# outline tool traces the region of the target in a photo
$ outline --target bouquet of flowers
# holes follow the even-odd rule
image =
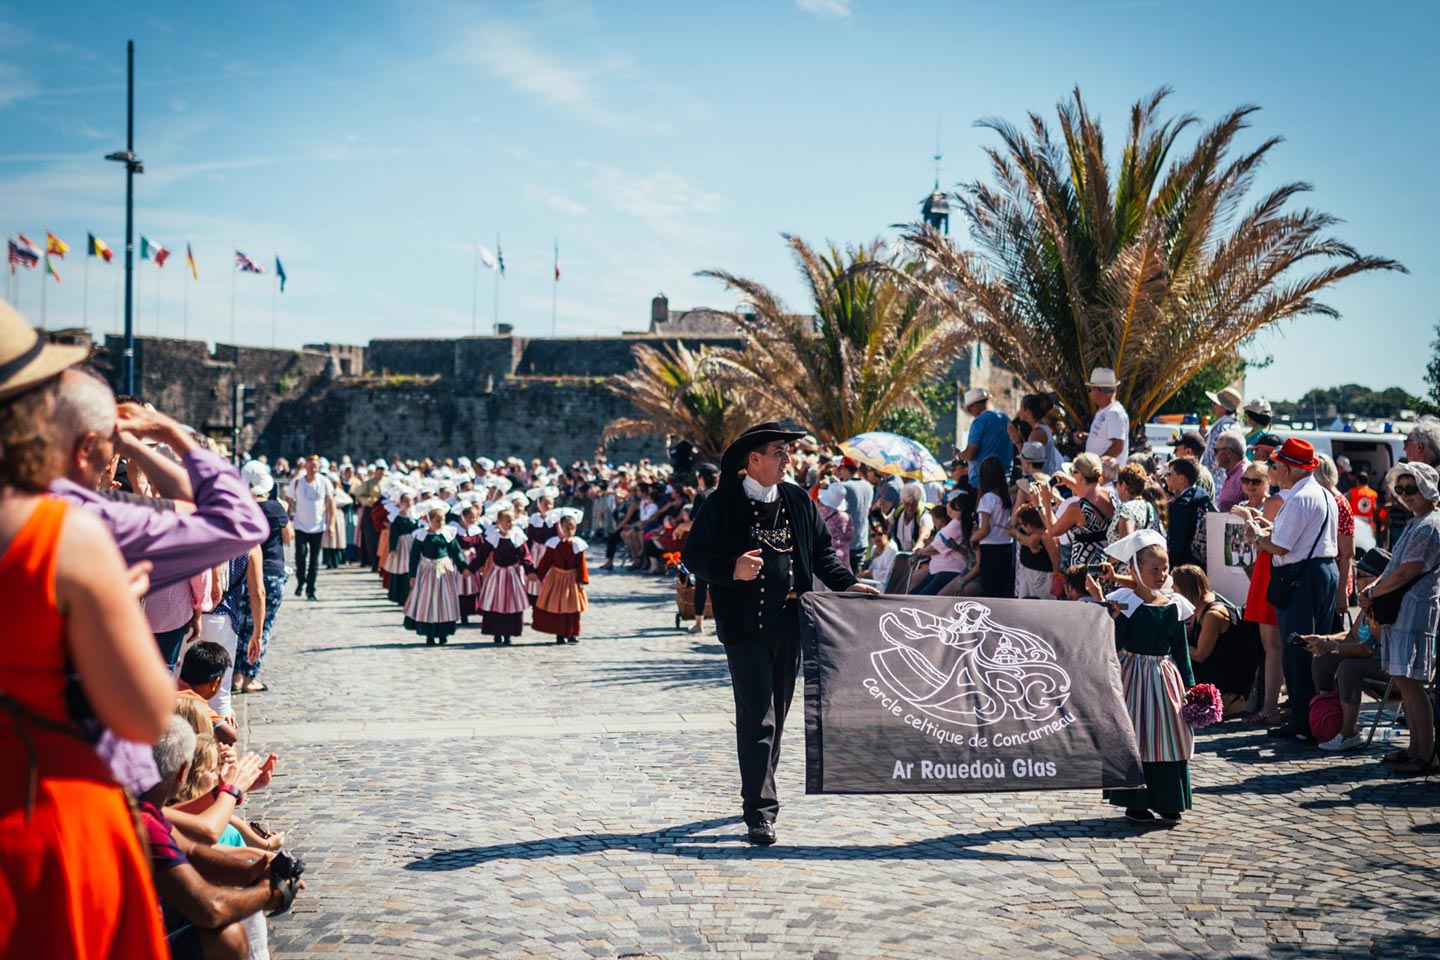
[[[1182,718],[1192,729],[1202,729],[1219,722],[1223,719],[1223,701],[1219,690],[1214,684],[1202,683],[1194,686],[1187,692],[1181,712]]]
[[[690,575],[681,561],[681,554],[678,550],[661,554],[666,565],[666,574],[676,576],[678,582],[689,584],[690,580]]]

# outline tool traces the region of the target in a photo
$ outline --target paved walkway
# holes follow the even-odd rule
[[[352,569],[322,573],[318,604],[286,597],[265,674],[272,691],[238,699],[249,744],[284,757],[270,794],[250,801],[306,861],[308,889],[270,934],[274,957],[671,957],[702,954],[747,958],[1116,957],[1440,957],[1438,783],[1393,780],[1372,753],[1330,758],[1229,725],[1202,735],[1193,773],[1197,806],[1179,830],[1136,835],[1093,793],[805,798],[798,722],[781,773],[781,845],[764,851],[741,843],[727,675],[719,644],[673,630],[674,601],[668,581],[597,572],[581,644],[562,648],[531,632],[511,647],[496,647],[467,627],[445,648],[429,648],[406,632],[372,576]]]

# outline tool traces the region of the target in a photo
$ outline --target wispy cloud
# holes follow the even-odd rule
[[[647,175],[639,174],[608,166],[594,165],[589,167],[593,174],[591,184],[593,191],[615,210],[639,220],[654,231],[672,234],[688,230],[690,217],[718,213],[724,206],[723,197],[697,187],[678,174],[662,170]]]
[[[527,186],[522,189],[522,194],[527,200],[548,206],[553,209],[569,216],[580,216],[589,213],[589,208],[583,204],[561,194],[535,186]]]
[[[851,0],[795,0],[797,6],[800,10],[824,19],[848,19],[852,16]]]
[[[482,69],[498,80],[536,99],[572,113],[585,121],[598,126],[613,126],[631,119],[605,102],[604,85],[607,80],[629,73],[632,62],[620,56],[586,63],[571,57],[559,57],[543,49],[520,29],[497,20],[463,27],[453,49],[456,59]]]
[[[0,61],[0,109],[4,109],[13,103],[27,99],[38,92],[38,87],[25,71],[11,63]]]

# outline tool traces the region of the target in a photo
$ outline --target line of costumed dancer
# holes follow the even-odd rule
[[[575,534],[583,512],[573,508],[555,508],[558,489],[547,485],[524,491],[512,490],[510,478],[489,475],[478,481],[476,489],[454,494],[456,481],[468,478],[441,473],[427,477],[404,475],[386,477],[371,515],[378,532],[381,578],[389,599],[403,608],[405,627],[424,637],[429,645],[443,645],[462,627],[478,616],[481,630],[497,644],[509,644],[523,633],[525,611],[533,609],[531,626],[538,632],[553,635],[557,644],[577,643],[581,634],[581,616],[588,606],[585,586],[590,581],[584,555],[589,545]]]

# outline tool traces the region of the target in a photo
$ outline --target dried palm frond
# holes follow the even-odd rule
[[[1237,139],[1258,107],[1240,106],[1200,133],[1191,151],[1172,160],[1180,135],[1199,122],[1191,115],[1164,120],[1159,112],[1170,91],[1163,87],[1134,105],[1119,163],[1111,172],[1101,129],[1077,90],[1057,108],[1062,141],[1054,141],[1042,117],[1031,113],[1027,132],[998,119],[981,123],[999,135],[1003,146],[987,149],[993,181],[962,184],[951,199],[968,217],[977,252],[962,251],[925,224],[907,226],[904,239],[925,266],[915,277],[934,311],[956,319],[1026,381],[1051,386],[1070,418],[1083,424],[1094,411],[1084,384],[1093,366],[1112,367],[1122,381],[1119,395],[1138,428],[1196,373],[1282,319],[1313,314],[1335,317],[1336,311],[1314,298],[1321,290],[1347,277],[1372,270],[1405,271],[1396,260],[1362,254],[1325,233],[1339,221],[1314,210],[1286,211],[1290,200],[1311,188],[1305,183],[1282,184],[1246,211],[1243,204],[1261,165],[1279,141],[1276,137],[1232,158]]]

